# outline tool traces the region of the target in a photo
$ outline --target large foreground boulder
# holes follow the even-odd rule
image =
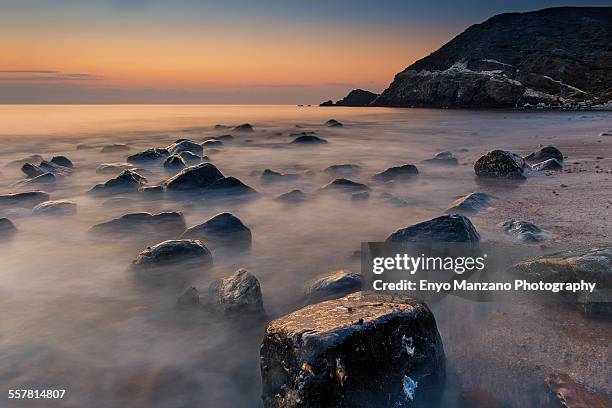
[[[524,179],[523,171],[525,164],[523,159],[519,156],[511,152],[503,150],[494,150],[482,156],[478,159],[474,165],[474,169],[477,176],[483,178],[517,179]]]
[[[453,214],[439,217],[400,229],[389,236],[386,241],[388,242],[413,243],[442,242],[465,243],[473,245],[477,245],[480,240],[479,234],[469,219],[463,215]]]
[[[405,297],[359,292],[342,298],[311,305],[268,323],[260,352],[264,407],[407,407],[422,406],[439,396],[438,386],[443,383],[445,376],[445,358],[442,343],[433,314],[424,303]]]
[[[305,292],[307,303],[314,303],[326,300],[337,298],[362,290],[363,282],[363,277],[359,274],[344,270],[338,270],[325,275],[320,276],[308,282]]]
[[[252,235],[250,229],[242,223],[242,221],[231,213],[225,212],[216,215],[210,219],[203,223],[192,227],[188,229],[182,234],[181,238],[186,239],[197,239],[207,243],[213,249],[224,247],[228,247],[238,249],[243,249],[251,246]]]
[[[46,201],[41,203],[37,205],[33,208],[33,214],[37,215],[62,216],[73,215],[77,213],[77,205],[74,201],[66,200],[55,200],[53,201]]]
[[[197,240],[167,240],[153,246],[149,247],[140,253],[134,260],[132,264],[135,269],[152,269],[168,267],[202,266],[206,266],[212,263],[212,256],[210,252],[203,243]]]
[[[513,266],[512,271],[531,282],[549,282],[572,283],[582,281],[597,283],[593,293],[587,290],[575,292],[564,291],[559,293],[566,299],[588,316],[612,316],[612,245],[585,250],[561,252],[533,259],[520,262]]]
[[[89,232],[96,235],[104,235],[116,238],[127,236],[136,236],[144,238],[164,236],[170,238],[179,236],[185,230],[186,226],[185,219],[182,213],[178,212],[164,212],[157,214],[143,213],[130,213],[109,221],[97,224],[90,228]]]
[[[175,190],[173,191],[199,189],[208,187],[216,181],[221,179],[225,176],[212,164],[208,163],[202,163],[184,169],[174,176],[165,181],[166,190]]]
[[[42,202],[48,201],[50,197],[48,193],[41,191],[28,191],[30,192],[14,193],[0,195],[0,205],[4,206],[33,207]]]
[[[263,312],[263,302],[260,284],[256,277],[250,273],[245,269],[239,269],[234,273],[224,278],[214,281],[210,286],[208,292],[213,305],[227,312]]]

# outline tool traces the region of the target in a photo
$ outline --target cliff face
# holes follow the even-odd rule
[[[520,107],[539,104],[554,106],[576,107],[604,103],[612,99],[612,7],[565,7],[546,9],[534,12],[499,14],[481,24],[473,25],[435,52],[413,64],[397,75],[392,83],[372,104],[377,106],[422,107]]]

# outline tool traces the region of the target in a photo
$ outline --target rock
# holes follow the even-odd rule
[[[319,106],[324,107],[328,106],[332,106],[334,105],[332,100],[328,100],[328,101],[323,102],[319,104]]]
[[[265,169],[261,175],[261,180],[264,182],[269,183],[285,181],[291,181],[299,178],[299,174],[283,174],[279,172],[274,171],[270,169]]]
[[[21,169],[28,177],[33,178],[40,176],[47,173],[54,175],[60,176],[64,176],[68,175],[72,173],[71,169],[54,163],[43,160],[37,166],[29,163],[24,164]]]
[[[209,187],[214,182],[223,178],[223,174],[213,164],[207,163],[203,163],[186,168],[174,176],[165,181],[166,190],[189,190]]]
[[[327,140],[326,140],[315,135],[306,133],[307,134],[302,134],[302,135],[295,138],[291,143],[294,144],[324,144],[328,143]]]
[[[482,23],[473,25],[436,51],[414,63],[398,74],[387,88],[371,105],[378,106],[417,107],[490,108],[513,108],[527,106],[579,107],[587,101],[596,100],[609,101],[609,85],[612,81],[612,75],[608,68],[609,39],[612,34],[610,22],[612,11],[605,7],[555,7],[532,12],[499,14]]]
[[[544,233],[537,225],[524,221],[512,220],[508,220],[501,224],[503,229],[507,234],[512,236],[516,239],[520,241],[526,242],[535,243],[543,241],[546,237]]]
[[[183,239],[197,239],[206,243],[213,249],[224,247],[228,247],[244,249],[251,246],[252,235],[250,229],[243,224],[241,220],[230,213],[226,212],[216,215],[202,224],[191,227],[184,232],[181,237]]]
[[[253,127],[252,125],[248,123],[245,123],[234,127],[233,131],[247,132],[251,132],[253,131]]]
[[[129,151],[130,150],[129,146],[128,146],[124,144],[112,144],[110,145],[102,146],[101,153],[112,153]]]
[[[6,239],[16,234],[17,230],[17,229],[13,223],[7,218],[0,218],[0,241],[4,239]]]
[[[549,159],[542,162],[535,164],[531,166],[532,169],[538,171],[554,171],[561,170],[562,166],[560,162],[559,162],[555,159]]]
[[[0,205],[5,206],[33,207],[42,202],[49,200],[50,196],[46,192],[40,191],[29,191],[31,192],[14,193],[10,194],[0,195]]]
[[[278,201],[287,204],[298,204],[304,202],[307,198],[305,193],[298,189],[296,189],[289,192],[283,194],[275,198],[277,202]]]
[[[210,285],[208,293],[215,306],[219,307],[226,312],[250,312],[259,313],[263,312],[263,302],[260,284],[256,277],[250,273],[245,269],[240,269],[231,275],[215,281]]]
[[[202,242],[195,240],[167,240],[148,248],[140,253],[132,263],[133,267],[138,269],[155,268],[159,268],[167,266],[183,266],[187,265],[198,266],[209,266],[212,262],[212,256],[210,252]]]
[[[166,149],[156,148],[152,148],[141,152],[136,153],[127,157],[127,162],[134,164],[146,164],[155,161],[165,160],[168,157],[169,153]]]
[[[135,170],[135,168],[132,164],[126,163],[101,163],[96,169],[96,173],[101,174],[116,174],[125,170]]]
[[[370,195],[368,191],[362,191],[364,192],[355,193],[351,195],[351,200],[354,201],[365,201],[369,199],[370,197]]]
[[[499,402],[495,397],[495,396],[488,392],[479,390],[470,390],[464,391],[459,395],[459,400],[460,408],[505,408],[505,405]]]
[[[555,159],[557,162],[562,163],[563,161],[563,155],[558,149],[553,146],[546,146],[530,154],[524,158],[525,161],[534,163],[541,162],[551,159]]]
[[[612,402],[604,396],[596,394],[581,384],[577,382],[566,373],[551,371],[545,375],[544,382],[550,392],[550,396],[556,405],[565,408],[608,408],[612,407]]]
[[[386,242],[410,242],[414,243],[427,242],[447,242],[468,243],[476,246],[480,242],[480,237],[477,231],[469,219],[462,215],[452,214],[454,215],[445,215],[401,229],[392,234],[387,238]]]
[[[77,205],[75,202],[68,200],[57,200],[53,201],[46,201],[41,203],[37,205],[33,208],[33,214],[38,215],[43,215],[62,216],[73,215],[77,213]]]
[[[338,270],[325,275],[320,276],[308,282],[305,292],[307,303],[317,303],[323,301],[342,297],[351,293],[361,291],[363,283],[363,279],[361,275],[344,270]]]
[[[348,179],[342,178],[338,178],[327,184],[320,189],[323,191],[330,191],[351,192],[351,193],[364,191],[368,191],[370,190],[367,185],[352,181]]]
[[[213,196],[220,197],[224,196],[226,197],[233,196],[231,197],[242,196],[252,196],[257,194],[257,191],[236,178],[231,176],[229,177],[224,177],[215,181],[211,185],[206,188],[206,194]]]
[[[324,171],[329,174],[334,175],[352,175],[358,173],[361,169],[360,165],[349,164],[340,164],[338,165],[332,165],[326,168]]]
[[[186,163],[185,162],[180,156],[176,155],[171,155],[164,161],[163,166],[166,170],[176,172],[181,170],[185,168],[186,167]]]
[[[25,163],[21,168],[21,171],[29,178],[33,178],[41,175],[46,173],[45,171],[36,166],[29,163]]]
[[[343,127],[343,124],[340,122],[334,119],[330,119],[324,124],[328,127]]]
[[[451,203],[449,207],[446,210],[447,213],[477,213],[484,210],[488,209],[490,206],[491,198],[488,194],[480,192],[475,192],[459,198]]]
[[[532,282],[578,282],[582,280],[596,283],[595,290],[591,293],[587,291],[570,292],[566,291],[559,293],[568,301],[573,304],[587,316],[612,316],[612,301],[610,297],[610,291],[612,287],[612,246],[608,245],[585,250],[560,252],[533,259],[520,262],[512,266],[512,271]]]
[[[182,141],[170,145],[166,149],[170,155],[177,155],[182,152],[188,151],[197,155],[202,156],[203,154],[203,146],[190,140],[182,140]]]
[[[109,221],[97,224],[90,228],[89,232],[96,235],[102,235],[111,236],[117,238],[124,236],[133,236],[147,238],[151,236],[158,238],[164,237],[171,238],[177,237],[185,231],[186,227],[185,218],[181,212],[162,212],[158,214],[143,213],[130,213]]]
[[[31,184],[46,184],[55,183],[57,179],[55,175],[51,173],[47,172],[47,173],[42,174],[32,178],[26,181],[26,183]]]
[[[475,172],[478,177],[487,178],[520,179],[526,178],[523,174],[524,162],[521,157],[511,152],[502,150],[493,150],[478,159],[474,165]]]
[[[222,141],[229,141],[234,139],[234,137],[230,134],[226,134],[218,136],[215,139]]]
[[[138,193],[144,194],[148,196],[156,196],[160,195],[164,193],[164,189],[163,186],[143,186],[138,189]]]
[[[196,305],[200,304],[200,294],[198,290],[193,286],[189,286],[183,291],[177,300],[178,306],[183,307],[187,307]]]
[[[94,186],[90,192],[94,193],[117,194],[129,192],[135,192],[146,182],[146,178],[131,170],[124,170],[120,175],[115,178],[109,180],[105,183]]]
[[[87,144],[79,144],[76,146],[76,150],[89,150],[94,149],[94,146]]]
[[[453,156],[451,152],[447,151],[446,151],[436,154],[433,158],[424,160],[423,162],[431,164],[444,165],[456,165],[458,164],[458,160]]]
[[[336,106],[349,106],[356,107],[367,106],[371,104],[379,95],[365,90],[359,89],[351,90],[348,95],[342,99],[336,102]]]
[[[230,127],[230,126],[219,124],[218,124],[214,126],[214,129],[218,129],[216,130],[223,129],[229,129]]]
[[[54,164],[69,168],[73,168],[73,164],[71,160],[64,156],[55,156],[49,161]]]
[[[433,314],[424,303],[405,297],[359,292],[342,298],[307,306],[286,316],[274,320],[267,325],[260,352],[264,407],[401,407],[426,406],[428,398],[437,398],[445,377],[445,358],[442,343]]]
[[[372,177],[374,180],[387,182],[392,180],[399,181],[410,180],[414,178],[418,173],[417,167],[411,164],[408,164],[396,167],[391,167],[384,171],[380,173],[376,174]]]
[[[199,163],[202,161],[203,157],[201,157],[189,151],[184,151],[178,154],[178,156],[182,158],[186,165],[188,166]],[[206,155],[204,158],[207,159]]]
[[[398,197],[392,197],[394,196],[387,198],[383,201],[387,204],[398,208],[404,208],[409,206],[409,203],[403,199]]]
[[[5,167],[20,167],[27,163],[30,163],[37,164],[43,161],[44,160],[42,156],[37,154],[35,154],[26,157],[8,162]]]
[[[208,139],[202,143],[202,147],[205,148],[215,147],[222,146],[224,142],[218,139]]]

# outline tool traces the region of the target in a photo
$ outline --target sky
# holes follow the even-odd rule
[[[350,0],[218,0],[97,0],[0,0],[0,103],[276,103],[280,104],[317,103],[329,99],[339,99],[355,88],[367,89],[378,93],[385,89],[396,73],[435,50],[471,25],[503,12],[528,11],[557,6],[610,5],[609,1],[591,1],[515,0],[511,1],[457,0]]]

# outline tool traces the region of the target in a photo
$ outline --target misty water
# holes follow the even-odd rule
[[[41,187],[55,199],[75,200],[79,210],[74,216],[34,216],[28,208],[0,208],[0,217],[9,217],[20,231],[13,239],[0,241],[0,383],[3,388],[60,388],[68,390],[62,402],[17,402],[15,406],[124,407],[239,407],[260,405],[259,348],[266,322],[303,306],[304,285],[312,277],[344,267],[358,273],[361,265],[350,256],[365,241],[381,241],[397,229],[441,215],[450,202],[462,195],[483,189],[474,179],[472,162],[491,148],[536,149],[541,142],[597,133],[611,122],[609,113],[529,113],[264,106],[0,106],[0,194],[37,189],[19,183],[25,178],[18,167],[5,167],[8,162],[38,153],[48,160],[55,155],[65,155],[75,163],[74,174],[59,179],[53,188]],[[250,251],[213,253],[214,266],[197,274],[190,283],[204,293],[211,281],[243,267],[260,279],[267,317],[224,315],[202,308],[181,311],[175,306],[181,288],[148,288],[138,284],[129,268],[132,259],[152,242],[150,237],[115,240],[96,239],[87,233],[92,225],[133,212],[145,211],[155,213],[168,210],[182,211],[190,227],[226,210],[240,218],[252,230],[253,242]],[[257,199],[241,202],[120,194],[130,199],[114,206],[105,198],[87,194],[88,189],[115,176],[94,171],[100,163],[124,162],[128,155],[153,147],[165,147],[180,137],[199,141],[229,133],[235,137],[207,155],[225,176],[235,176],[261,193]],[[460,353],[487,308],[458,300],[432,305],[447,352],[449,370],[459,371],[466,358]],[[331,165],[349,163],[361,166],[361,172],[348,178],[371,186],[370,200],[355,202],[348,195],[321,195],[316,190],[335,178],[322,170]],[[498,374],[518,407],[529,388],[518,378],[508,379],[497,364],[475,354],[470,362],[475,368],[491,365],[492,369],[474,370],[469,385],[490,384],[492,372]],[[388,167],[414,163],[421,173],[414,182],[392,185],[373,182],[372,175]],[[328,140],[329,144],[303,147],[288,144],[298,132],[311,131]],[[439,167],[421,162],[447,149],[459,159],[459,166]],[[472,219],[486,241],[506,240],[494,223]],[[171,175],[160,164],[142,166],[149,185],[156,185]],[[301,205],[283,205],[273,198],[297,188],[310,195]],[[263,183],[259,175],[265,168],[300,176],[287,182]],[[248,133],[213,128],[217,123],[233,126],[247,122],[255,127]],[[102,146],[113,143],[127,143],[129,152],[101,153]],[[334,129],[323,125],[331,117],[345,125]],[[511,194],[491,185],[486,191],[496,196]],[[406,206],[394,205],[383,192],[406,201]],[[449,394],[461,385],[450,372]],[[93,148],[77,150],[78,144]]]

